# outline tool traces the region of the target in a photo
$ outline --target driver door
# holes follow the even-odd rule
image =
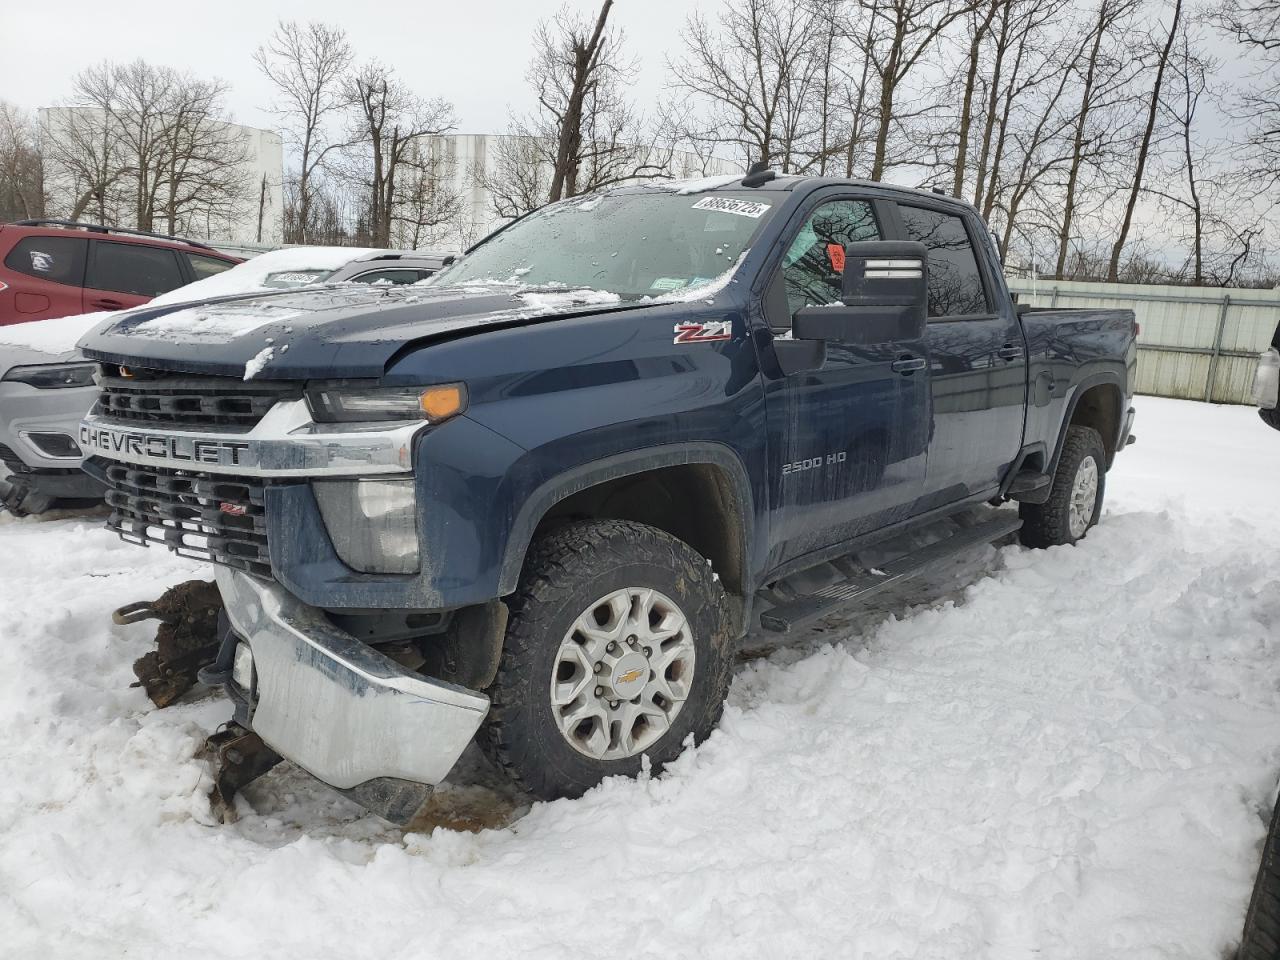
[[[860,346],[836,340],[826,341],[826,361],[819,369],[784,375],[776,363],[764,363],[770,506],[770,566],[782,564],[907,517],[923,491],[929,430],[929,373],[924,339]],[[786,242],[786,251],[765,291],[764,313],[774,338],[788,338],[794,313],[804,307],[840,303],[845,244],[883,238],[877,205],[866,198],[829,195],[815,203]]]

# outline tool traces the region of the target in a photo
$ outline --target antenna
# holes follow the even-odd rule
[[[762,160],[751,165],[742,181],[742,187],[758,187],[776,178],[776,172],[768,168],[767,162]]]

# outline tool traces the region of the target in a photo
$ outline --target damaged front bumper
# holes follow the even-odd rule
[[[401,785],[436,785],[445,778],[485,718],[490,703],[486,695],[412,672],[332,624],[321,612],[299,601],[277,584],[220,566],[215,575],[228,617],[242,647],[247,644],[252,661],[237,647],[233,681],[249,704],[247,724],[270,748],[314,776],[381,813]],[[423,800],[429,790],[417,793]]]

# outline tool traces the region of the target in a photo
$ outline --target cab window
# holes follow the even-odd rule
[[[183,285],[185,281],[180,273],[175,251],[156,247],[105,241],[95,241],[86,281],[87,288],[149,297],[153,297]]]
[[[880,233],[871,203],[863,200],[834,200],[822,204],[813,211],[787,249],[783,262],[783,277],[790,316],[805,306],[820,306],[840,302],[845,246],[852,243],[880,239]]]
[[[83,238],[35,236],[19,240],[4,261],[6,267],[19,273],[57,283],[81,286],[84,275],[84,264],[87,241]]]
[[[928,317],[933,318],[984,315],[990,310],[972,243],[961,217],[941,211],[899,204],[898,208],[903,222],[907,239],[923,242],[928,249]]]

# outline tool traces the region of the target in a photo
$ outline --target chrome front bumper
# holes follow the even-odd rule
[[[321,613],[297,600],[277,584],[220,566],[215,574],[231,625],[252,650],[256,703],[250,726],[274,751],[333,787],[348,789],[378,778],[392,778],[433,785],[443,780],[476,732],[490,705],[485,695],[413,673],[332,625]]]

